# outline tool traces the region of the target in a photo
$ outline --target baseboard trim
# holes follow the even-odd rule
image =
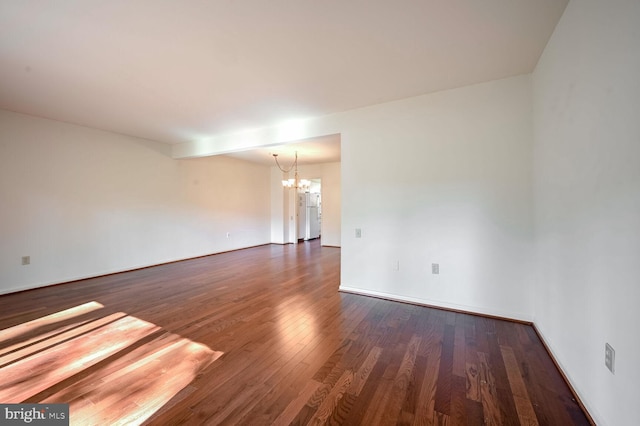
[[[73,278],[68,279],[63,281],[46,283],[24,288],[8,289],[5,291],[0,291],[0,295],[20,293],[50,287],[58,286],[72,283],[76,283],[81,281],[109,276],[151,268],[191,260],[193,260],[210,256],[238,251],[253,248],[271,245],[276,243],[266,243],[245,247],[206,254],[185,258],[137,267],[99,274]]]
[[[560,364],[557,360],[554,354],[546,340],[544,336],[536,325],[532,322],[532,326],[535,332],[552,361],[561,375],[563,379],[569,388],[574,398],[587,417],[587,418],[591,425],[595,426],[596,424],[590,412],[585,405],[579,395],[569,378]]]
[[[533,323],[531,319],[520,317],[514,314],[508,314],[493,312],[478,310],[480,308],[453,304],[406,296],[401,296],[387,293],[368,290],[341,285],[338,291],[393,301],[405,303],[444,310],[489,318],[502,320],[519,323],[527,325],[532,325]]]

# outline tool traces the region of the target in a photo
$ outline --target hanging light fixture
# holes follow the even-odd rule
[[[295,159],[292,165],[287,169],[283,168],[280,164],[278,160],[278,154],[272,154],[278,167],[283,173],[288,174],[293,168],[294,172],[294,178],[290,178],[282,181],[283,187],[290,188],[294,188],[299,189],[308,190],[310,186],[310,181],[305,179],[300,180],[299,178],[297,166],[298,159],[297,150],[295,153]]]

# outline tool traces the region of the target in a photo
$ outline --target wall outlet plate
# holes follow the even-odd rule
[[[607,342],[605,345],[605,365],[614,375],[615,373],[615,351]]]
[[[432,263],[432,274],[439,274],[439,264],[437,263]]]
[[[22,256],[21,260],[21,264],[24,265],[29,265],[30,263],[30,256]]]
[[[361,238],[362,236],[362,232],[361,228],[356,228],[355,231],[355,237],[357,238]]]

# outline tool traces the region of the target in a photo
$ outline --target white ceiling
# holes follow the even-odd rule
[[[104,0],[1,0],[0,5],[0,108],[174,144],[269,125],[292,119],[313,117],[441,90],[532,72],[568,0],[251,0]]]
[[[304,165],[322,163],[339,162],[341,159],[341,145],[340,135],[330,135],[322,137],[309,139],[283,145],[276,145],[267,147],[248,150],[227,154],[226,156],[270,166],[275,166],[275,161],[272,154],[278,154],[278,160],[283,168],[289,168],[295,159],[296,152],[298,156],[298,165]]]

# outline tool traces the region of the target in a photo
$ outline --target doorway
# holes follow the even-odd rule
[[[322,220],[321,182],[321,178],[316,179],[310,179],[311,183],[309,189],[298,193],[297,205],[298,209],[297,215],[298,241],[306,241],[321,238]]]

